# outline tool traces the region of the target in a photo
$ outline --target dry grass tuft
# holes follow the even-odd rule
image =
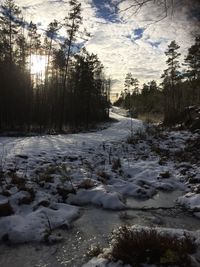
[[[103,253],[103,251],[102,247],[99,246],[101,245],[96,245],[98,246],[92,246],[88,252],[87,251],[87,255],[89,258],[96,257]]]
[[[90,189],[96,186],[96,184],[93,180],[89,179],[83,179],[85,180],[81,181],[81,183],[77,185],[77,188],[80,189]]]
[[[111,252],[107,256],[109,259],[120,260],[126,264],[130,264],[131,266],[138,267],[145,263],[150,264],[154,264],[157,266],[171,266],[188,267],[192,266],[189,255],[195,252],[196,246],[194,240],[190,237],[186,235],[182,238],[177,238],[176,236],[172,236],[168,234],[162,234],[158,232],[154,229],[150,229],[134,230],[131,227],[123,226],[113,233],[112,239],[113,241]]]
[[[120,158],[116,158],[118,159],[114,159],[112,163],[112,170],[119,170],[117,169],[121,168],[121,162]]]

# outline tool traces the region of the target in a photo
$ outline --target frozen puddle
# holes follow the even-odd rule
[[[127,198],[127,199],[126,203],[128,207],[133,208],[160,208],[158,207],[163,208],[161,207],[167,208],[174,207],[177,198],[183,195],[183,192],[179,190],[175,190],[175,191],[169,193],[169,192],[160,191],[155,195],[151,198],[146,200],[137,200],[133,198]]]
[[[50,246],[48,246],[41,244],[28,244],[15,247],[9,247],[2,245],[0,248],[0,266],[7,267],[56,267],[66,266],[69,267],[78,267],[87,261],[85,255],[90,247],[99,244],[105,246],[107,245],[110,234],[115,227],[125,224],[148,226],[157,226],[173,228],[180,228],[190,230],[196,230],[200,228],[200,224],[198,219],[187,213],[185,213],[177,208],[164,210],[160,209],[144,211],[136,210],[129,210],[125,212],[98,209],[90,206],[89,206],[82,209],[82,216],[74,223],[74,227],[68,231],[61,230],[57,231],[64,237],[64,242]],[[171,193],[165,193],[161,192],[152,198],[154,199],[144,201],[128,200],[129,204],[135,207],[161,207],[169,207],[174,206],[174,201],[180,194],[179,190]]]

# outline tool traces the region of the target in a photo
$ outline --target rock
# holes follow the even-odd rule
[[[8,200],[1,200],[0,203],[0,217],[6,216],[10,216],[10,215],[14,214],[13,208],[12,207]]]

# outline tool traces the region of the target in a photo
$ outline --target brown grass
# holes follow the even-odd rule
[[[90,258],[100,256],[98,255],[103,253],[103,251],[102,247],[99,246],[101,245],[96,245],[98,246],[92,246],[87,253],[87,256]]]
[[[121,162],[120,158],[116,158],[118,159],[114,159],[112,163],[112,170],[119,170],[117,169],[121,168]]]
[[[113,233],[113,242],[111,251],[108,257],[111,259],[120,260],[135,267],[139,267],[146,263],[151,264],[155,264],[159,266],[171,266],[186,267],[190,267],[191,265],[189,254],[194,253],[196,249],[196,246],[193,239],[186,235],[181,239],[171,235],[167,234],[162,234],[158,232],[154,229],[150,229],[134,230],[127,226],[123,226]]]
[[[163,115],[164,114],[152,113],[142,113],[144,114],[140,114],[138,115],[138,119],[139,119],[145,122],[150,123],[157,123],[162,122],[164,118]]]
[[[93,180],[89,179],[83,179],[85,180],[81,181],[81,183],[77,185],[77,188],[80,189],[89,189],[95,187],[96,184]]]

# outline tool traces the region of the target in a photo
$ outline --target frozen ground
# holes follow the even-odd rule
[[[195,232],[183,230],[181,229],[165,228],[161,228],[158,227],[153,229],[158,233],[162,235],[166,235],[177,238],[180,240],[185,238],[189,236],[195,243],[198,248],[200,245],[200,231],[195,231]],[[111,241],[111,245],[109,248],[105,249],[103,253],[96,257],[94,257],[87,263],[82,266],[83,267],[133,267],[132,265],[126,264],[125,264],[121,261],[113,261],[106,259],[105,255],[110,253],[108,252],[112,250],[112,243]],[[191,265],[189,265],[193,267],[197,267],[199,266],[200,252],[198,249],[197,251],[190,254]],[[140,232],[144,230],[147,231],[151,231],[152,229],[147,227],[139,226],[134,226],[129,228],[134,232]],[[138,266],[145,267],[156,267],[156,264],[145,263]],[[161,266],[175,266],[179,267],[184,266],[188,266],[182,262],[181,261],[181,265],[158,265]]]
[[[49,238],[52,242],[52,230],[63,225],[69,225],[72,220],[78,216],[78,209],[68,204],[84,205],[83,204],[92,204],[112,209],[123,209],[125,206],[121,195],[104,184],[99,178],[108,165],[107,160],[112,161],[114,160],[112,149],[114,142],[120,142],[125,139],[130,130],[130,120],[121,116],[116,114],[112,114],[113,118],[120,120],[107,129],[93,133],[85,133],[69,135],[45,136],[18,138],[8,138],[4,137],[0,138],[0,165],[1,171],[0,210],[2,218],[0,220],[0,238],[7,241],[15,242],[40,241]],[[143,126],[140,121],[134,120],[134,131]]]
[[[107,129],[96,132],[65,135],[18,138],[0,137],[0,166],[1,170],[0,193],[0,239],[6,242],[17,243],[32,241],[44,241],[50,243],[61,240],[61,236],[54,234],[54,229],[64,227],[69,229],[73,220],[80,217],[80,206],[92,205],[100,208],[113,210],[117,212],[122,211],[122,217],[126,217],[126,211],[146,211],[153,209],[173,210],[180,205],[198,218],[200,214],[200,171],[198,155],[198,145],[200,134],[183,131],[161,131],[156,128],[143,125],[141,121],[131,120],[120,115],[112,113],[112,117],[118,120]],[[153,221],[159,224],[163,221],[160,217]],[[133,137],[127,139],[131,134],[131,124],[133,128]],[[173,192],[175,201],[170,201],[170,197]],[[160,199],[159,195],[164,197]]]

